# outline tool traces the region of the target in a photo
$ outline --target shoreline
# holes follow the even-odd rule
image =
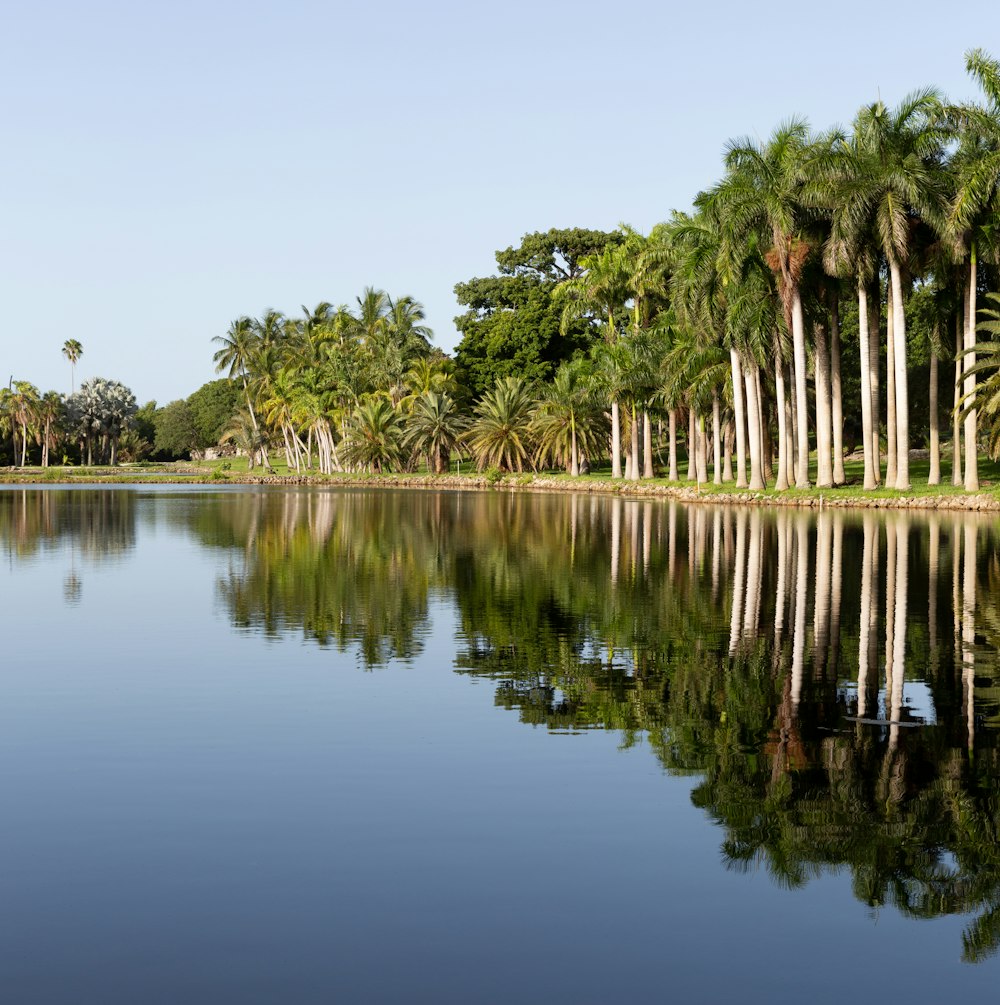
[[[234,473],[219,477],[206,469],[193,468],[175,470],[106,469],[77,476],[56,477],[53,473],[64,470],[57,467],[46,472],[9,470],[0,472],[0,485],[40,485],[56,487],[99,485],[255,485],[269,487],[360,488],[440,490],[502,491],[620,496],[628,498],[662,498],[692,504],[803,508],[939,510],[1000,512],[1000,496],[989,490],[976,493],[951,492],[921,495],[858,495],[851,486],[830,489],[791,490],[783,493],[720,489],[712,485],[701,490],[687,485],[671,485],[658,480],[651,482],[585,478],[578,480],[548,475],[514,474],[495,477],[480,475],[389,474],[385,475],[262,475]]]

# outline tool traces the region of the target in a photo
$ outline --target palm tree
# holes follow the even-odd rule
[[[33,426],[37,418],[37,411],[40,401],[39,391],[34,385],[26,381],[14,381],[12,390],[8,400],[8,409],[14,424],[20,427],[21,435],[21,457],[19,466],[23,468],[27,463],[27,451],[29,428]]]
[[[36,408],[36,414],[39,425],[38,434],[42,448],[42,467],[49,467],[50,448],[58,442],[57,432],[65,410],[62,396],[54,391],[48,391],[41,397]]]
[[[816,159],[806,123],[800,120],[792,120],[778,127],[766,144],[746,138],[729,143],[726,159],[728,174],[726,180],[718,189],[718,200],[731,230],[730,240],[743,244],[749,234],[756,231],[770,238],[768,261],[776,273],[792,336],[796,400],[796,421],[799,447],[794,481],[799,488],[808,487],[808,424],[806,370],[806,344],[800,281],[803,267],[810,250],[808,235],[809,212],[804,202],[804,188]]]
[[[907,490],[910,486],[908,459],[909,437],[906,326],[902,272],[909,257],[914,226],[922,219],[942,227],[945,209],[941,160],[946,135],[940,117],[940,99],[935,91],[928,89],[912,93],[892,112],[880,101],[862,110],[854,126],[864,165],[863,173],[855,180],[855,207],[860,227],[870,220],[888,265],[894,393],[895,428],[888,429],[888,435],[895,440],[896,466],[895,489]]]
[[[458,447],[462,436],[468,424],[466,419],[460,415],[453,399],[446,393],[428,390],[415,399],[406,422],[406,429],[402,439],[403,445],[428,457],[430,470],[434,474],[446,474],[449,469],[450,456]]]
[[[476,457],[479,470],[494,467],[501,471],[523,471],[526,464],[530,464],[532,436],[531,431],[531,419],[535,404],[529,385],[521,378],[509,376],[498,380],[493,390],[487,393],[475,407],[473,420],[464,437]]]
[[[606,344],[613,347],[619,336],[619,317],[630,297],[633,266],[631,249],[623,245],[609,245],[599,254],[582,258],[579,263],[584,270],[583,274],[565,281],[556,288],[556,295],[564,300],[562,325],[564,334],[572,321],[584,315],[591,315],[601,324]],[[611,442],[612,478],[622,478],[620,402],[613,392],[610,398],[611,418]]]
[[[71,393],[75,393],[75,366],[79,359],[83,354],[83,344],[76,339],[69,339],[64,342],[62,349],[63,354],[68,359],[71,365]]]
[[[563,464],[573,478],[580,474],[581,458],[591,456],[602,433],[606,432],[606,425],[601,421],[600,410],[594,407],[592,390],[585,360],[579,359],[560,364],[550,385],[544,389],[532,421],[535,436],[538,444],[535,457],[536,465],[543,466],[551,459]]]
[[[972,378],[972,395],[970,399],[961,398],[960,403],[963,407],[962,415],[971,408],[977,408],[988,436],[987,447],[990,457],[995,460],[1000,459],[1000,294],[990,293],[986,296],[994,306],[981,309],[983,320],[978,323],[978,330],[993,336],[993,340],[974,343],[968,354],[977,358],[974,363],[965,373]],[[986,375],[985,379],[975,386],[979,374]]]
[[[979,255],[986,249],[996,252],[995,221],[1000,210],[1000,63],[979,48],[966,53],[966,69],[979,84],[987,99],[987,107],[969,105],[953,111],[960,124],[960,145],[953,162],[956,173],[956,190],[948,221],[965,251],[968,273],[966,322],[964,340],[964,399],[966,460],[965,469],[965,489],[974,492],[979,488],[977,456],[977,414],[975,406],[975,352],[977,267]]]
[[[400,465],[402,460],[402,427],[399,415],[385,398],[370,396],[362,400],[355,409],[350,422],[343,452],[347,462],[356,468],[367,469],[375,474]]]

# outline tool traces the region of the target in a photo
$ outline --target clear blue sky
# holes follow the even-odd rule
[[[892,103],[914,87],[935,84],[954,98],[975,94],[964,73],[963,51],[979,45],[1000,56],[1000,22],[994,2],[972,0],[947,11],[937,5],[847,1],[830,7],[797,3],[509,2],[503,4],[367,2],[36,2],[10,6],[0,41],[0,79],[3,85],[0,244],[0,375],[68,391],[69,372],[59,348],[71,336],[85,345],[77,379],[100,375],[125,381],[142,401],[182,398],[213,376],[211,339],[235,317],[272,307],[290,313],[319,301],[349,302],[369,284],[422,300],[441,347],[455,345],[453,284],[494,270],[494,249],[517,243],[524,232],[569,226],[611,228],[623,221],[645,231],[718,177],[725,140],[743,134],[766,136],[781,119],[802,114],[817,128],[850,121],[857,107],[880,96]]]

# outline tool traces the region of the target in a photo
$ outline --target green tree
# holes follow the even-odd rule
[[[459,304],[469,309],[454,320],[462,337],[455,354],[460,380],[476,399],[494,387],[498,378],[517,374],[527,380],[548,380],[558,365],[576,352],[587,350],[594,340],[589,322],[581,318],[563,327],[561,306],[552,300],[557,284],[580,276],[584,270],[580,260],[622,240],[621,234],[575,228],[525,234],[519,246],[496,252],[499,275],[473,279],[456,285],[455,291]]]
[[[187,457],[199,444],[199,435],[194,419],[193,412],[186,400],[176,400],[157,410],[155,418],[155,431],[154,448],[159,453],[169,455],[174,458]]]

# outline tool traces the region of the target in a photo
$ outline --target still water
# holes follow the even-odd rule
[[[996,992],[1000,965],[1000,537],[996,521],[971,516],[740,510],[584,496],[148,487],[0,490],[0,991],[16,1003],[610,1002],[623,1001],[935,1001]]]

